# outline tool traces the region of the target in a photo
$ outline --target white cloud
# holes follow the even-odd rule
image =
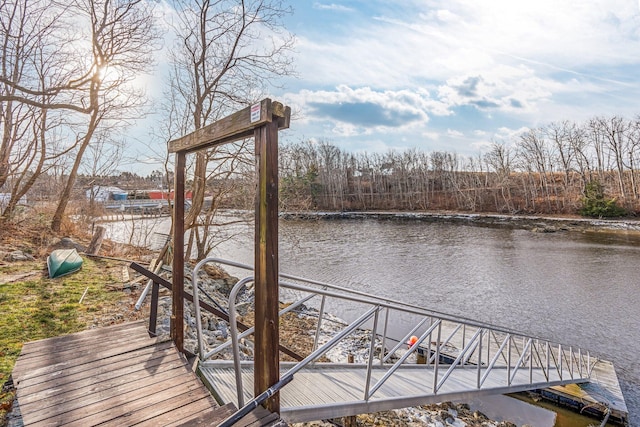
[[[354,9],[346,6],[333,3],[329,4],[314,2],[313,7],[314,9],[325,10],[329,10],[343,12],[352,12],[355,10]]]
[[[329,34],[326,39],[313,41],[302,38],[300,48],[305,54],[300,66],[306,76],[320,84],[327,85],[345,84],[353,87],[366,86],[396,90],[411,87],[443,90],[444,82],[459,81],[474,76],[481,76],[485,82],[481,98],[469,99],[458,97],[445,89],[441,113],[447,112],[450,105],[461,105],[468,102],[484,105],[497,104],[502,110],[521,113],[539,111],[538,105],[564,89],[558,82],[558,74],[572,75],[585,84],[593,83],[603,89],[617,80],[597,70],[593,66],[636,63],[639,57],[629,53],[640,51],[640,15],[633,0],[602,0],[586,2],[576,0],[524,2],[508,0],[481,2],[473,0],[434,0],[426,2],[414,2],[398,8],[398,15],[382,14],[367,25],[355,26],[349,36],[336,38]]]
[[[529,130],[529,127],[522,127],[515,129],[504,127],[499,127],[495,133],[495,135],[498,139],[511,140],[515,138],[521,134]]]
[[[416,91],[406,90],[395,91],[389,90],[377,91],[369,87],[355,88],[345,85],[339,85],[333,90],[303,90],[297,93],[289,93],[284,96],[285,102],[295,109],[308,112],[305,116],[304,123],[320,118],[334,123],[334,132],[344,135],[369,134],[373,132],[393,132],[400,128],[406,128],[414,126],[422,126],[429,121],[429,116],[433,111],[437,114],[447,114],[446,107],[441,103],[430,98],[429,92],[420,88]]]
[[[366,133],[366,130],[361,130],[356,126],[352,124],[343,122],[335,122],[331,132],[337,136],[343,137],[347,137],[354,136],[361,134]]]

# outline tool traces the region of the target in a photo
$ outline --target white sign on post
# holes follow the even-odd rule
[[[260,120],[261,112],[261,105],[262,104],[258,103],[251,106],[251,110],[250,121],[252,123],[256,122]]]

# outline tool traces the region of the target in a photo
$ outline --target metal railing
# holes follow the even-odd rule
[[[366,331],[369,338],[368,351],[365,363],[348,365],[366,370],[363,400],[367,401],[416,353],[418,361],[433,372],[433,384],[428,386],[434,395],[442,390],[447,381],[457,369],[476,370],[475,381],[471,388],[482,389],[491,377],[494,383],[497,375],[507,388],[516,382],[520,385],[527,381],[531,384],[543,382],[556,383],[565,381],[586,382],[596,361],[586,351],[509,329],[425,309],[419,306],[296,276],[280,274],[280,288],[296,299],[279,313],[282,315],[320,298],[312,312],[318,317],[311,353],[282,376],[287,378],[312,364],[347,337],[357,331]],[[239,342],[253,333],[253,327],[240,334],[235,326],[236,312],[236,299],[241,290],[254,280],[250,276],[239,281],[229,295],[229,315],[231,326],[231,339],[209,351],[205,350],[199,307],[195,304],[200,360],[204,361],[230,346],[233,350],[238,402],[239,407],[244,405]],[[321,346],[320,338],[325,320],[327,299],[349,302],[350,308],[361,307],[362,315],[339,330]],[[415,318],[415,324],[387,351],[387,341],[397,341],[388,335],[389,321],[396,316]],[[253,272],[251,266],[218,258],[207,258],[196,265],[193,272],[193,284],[194,300],[198,300],[198,273],[204,264],[212,262]],[[385,372],[375,383],[371,384],[374,364]],[[414,345],[403,348],[413,334],[419,334]],[[381,332],[379,326],[380,314],[385,315]]]

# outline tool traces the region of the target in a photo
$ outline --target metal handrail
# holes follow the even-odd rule
[[[449,368],[442,378],[438,383],[434,391],[437,392],[441,387],[447,379],[451,373],[458,365],[458,364],[466,354],[473,345],[475,341],[482,333],[483,329],[478,329],[467,346],[465,346],[456,359],[450,366]]]
[[[387,372],[370,390],[366,388],[366,401],[388,380],[391,376],[408,358],[414,352],[419,348],[420,343],[422,343],[427,336],[430,335],[433,330],[440,325],[440,321],[438,321],[433,324],[421,335],[413,346],[397,361],[394,364]]]
[[[551,369],[556,370],[561,381],[566,367],[571,379],[588,378],[597,360],[592,364],[590,353],[578,348],[577,354],[573,348],[508,329],[449,315],[444,315],[412,305],[325,283],[284,274],[280,278],[287,278],[304,284],[279,280],[279,287],[306,294],[281,311],[281,315],[298,307],[315,297],[321,297],[312,353],[288,371],[285,375],[292,375],[315,361],[352,332],[360,328],[374,316],[368,359],[364,365],[351,365],[367,370],[363,386],[365,391],[364,400],[368,401],[417,349],[427,350],[425,369],[432,369],[434,374],[433,393],[437,393],[455,369],[472,367],[477,370],[477,389],[482,388],[490,373],[497,368],[506,368],[506,381],[510,386],[519,370],[529,364],[529,381],[533,382],[533,368],[539,369],[548,382],[551,378]],[[319,336],[325,313],[325,301],[329,297],[371,307],[354,322],[348,325],[323,345],[318,347]],[[198,331],[201,356],[209,357],[224,348],[233,347],[239,407],[244,404],[240,365],[239,339],[253,334],[253,327],[240,334],[235,326],[236,312],[236,299],[241,289],[254,279],[248,277],[236,283],[229,297],[229,315],[231,323],[231,340],[205,353],[203,347],[202,330]],[[403,339],[386,354],[384,344],[387,338],[387,321],[394,312],[420,316],[420,320]],[[378,336],[378,313],[385,309],[384,331],[381,337],[383,343],[380,364],[387,370],[378,382],[370,388],[375,346],[374,342]],[[198,298],[197,286],[198,270],[205,262],[214,262],[251,270],[250,266],[216,258],[207,258],[199,263],[194,270],[194,298]],[[420,331],[430,322],[416,343],[403,354],[396,354],[412,333]],[[198,304],[194,304],[196,308],[196,326],[201,328]],[[398,357],[393,366],[387,363],[391,357]],[[441,365],[447,371],[441,376],[437,375]],[[434,349],[431,338],[435,332],[437,336]],[[421,346],[428,337],[428,347]],[[486,334],[486,346],[483,341]],[[443,334],[446,338],[441,340]]]
[[[242,382],[240,362],[240,357],[239,342],[237,324],[237,315],[235,303],[238,294],[246,285],[248,283],[254,280],[253,277],[248,277],[237,282],[232,289],[229,296],[229,318],[231,337],[233,356],[234,368],[236,372],[236,386],[238,401],[238,407],[244,406],[243,387]]]
[[[418,313],[439,318],[450,321],[463,323],[468,326],[479,327],[485,327],[501,333],[510,333],[516,335],[524,335],[534,338],[539,338],[546,341],[543,337],[538,337],[534,335],[524,334],[519,331],[502,326],[495,325],[462,316],[456,316],[435,310],[429,309],[413,304],[391,298],[375,296],[369,293],[303,277],[280,272],[279,277],[285,279],[297,281],[312,285],[343,292],[353,295],[373,299],[380,302],[383,306],[404,307],[410,309],[413,314]],[[247,264],[216,257],[204,258],[200,263],[205,263],[212,262],[246,270],[253,273],[253,266]]]

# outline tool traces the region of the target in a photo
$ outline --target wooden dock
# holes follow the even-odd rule
[[[135,322],[90,330],[74,334],[31,342],[25,344],[13,370],[13,378],[23,422],[25,426],[147,426],[215,426],[236,410],[231,404],[220,407],[190,368],[184,356],[178,352],[170,341],[149,338],[145,322]],[[279,421],[279,416],[264,411],[244,418],[239,425],[271,426]]]

